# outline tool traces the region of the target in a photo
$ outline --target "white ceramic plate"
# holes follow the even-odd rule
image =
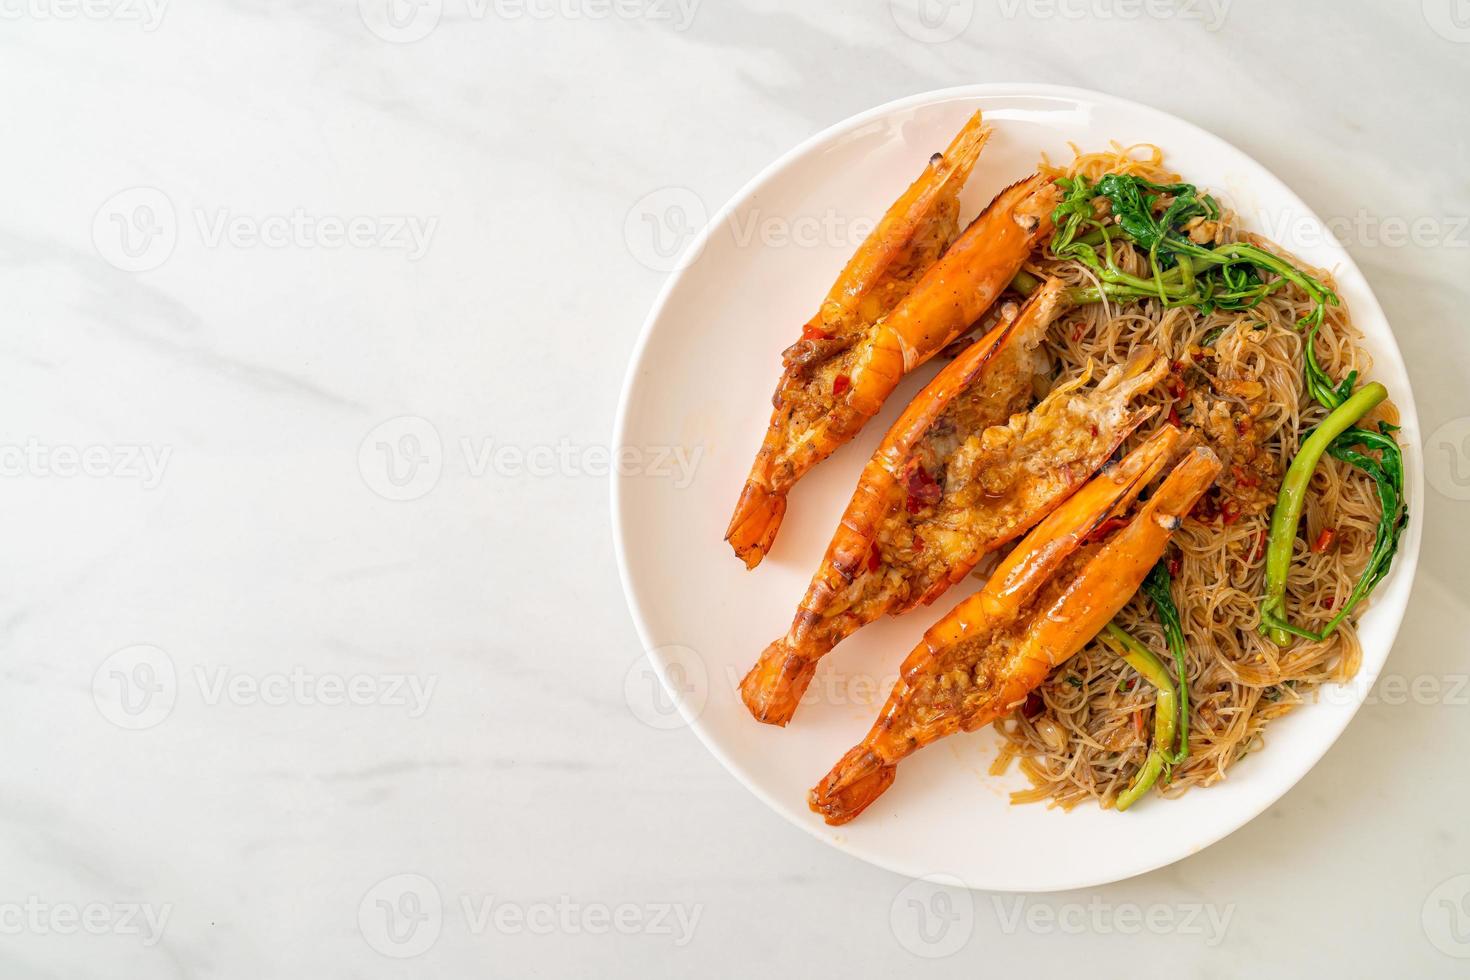
[[[1245,824],[1284,794],[1322,757],[1352,717],[1384,663],[1404,611],[1419,550],[1423,505],[1418,420],[1402,359],[1384,315],[1358,268],[1305,204],[1257,162],[1206,131],[1159,111],[1095,92],[1027,84],[970,86],[921,95],[871,110],[819,134],[770,165],[713,218],[667,283],[646,324],[630,366],[616,427],[615,444],[651,464],[613,481],[613,515],[620,570],[638,631],[682,718],[741,781],[779,813],[824,841],[874,864],[911,876],[948,874],[977,889],[1044,891],[1097,885],[1148,871],[1192,854]],[[1069,813],[1008,803],[1007,792],[1025,785],[1023,776],[987,776],[998,740],[990,730],[944,740],[904,762],[894,786],[854,823],[830,829],[806,805],[806,791],[867,731],[899,662],[926,628],[977,586],[971,578],[929,608],[869,626],[826,657],[802,707],[786,730],[754,723],[738,698],[737,682],[766,644],[784,632],[870,452],[910,398],[939,368],[934,362],[910,377],[861,436],[807,476],[792,494],[782,532],[765,563],[748,573],[721,538],[766,423],[780,359],[873,221],[978,107],[996,130],[965,190],[965,221],[1005,185],[1032,171],[1042,151],[1067,160],[1069,142],[1088,148],[1145,141],[1162,145],[1173,168],[1226,199],[1246,223],[1318,266],[1331,269],[1376,361],[1372,376],[1386,384],[1402,415],[1411,520],[1389,578],[1380,585],[1359,629],[1365,658],[1357,681],[1271,725],[1266,749],[1233,768],[1227,781],[1169,802],[1151,798],[1125,815],[1084,805]],[[661,446],[703,452],[690,483],[651,463]]]

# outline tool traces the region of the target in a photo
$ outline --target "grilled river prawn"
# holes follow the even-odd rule
[[[931,742],[959,731],[972,731],[1010,713],[1058,665],[1077,652],[1130,600],[1186,515],[1214,481],[1222,465],[1211,449],[1192,449],[1122,529],[1108,532],[1166,461],[1179,435],[1167,426],[1117,465],[1102,473],[1033,530],[999,566],[983,590],[963,602],[934,626],[906,659],[884,708],[866,738],[843,757],[809,795],[809,806],[834,826],[854,819],[893,783],[898,762]]]
[[[772,545],[784,515],[788,490],[811,468],[852,438],[880,408],[905,374],[923,364],[982,317],[1038,243],[1052,231],[1051,213],[1059,197],[1055,184],[1037,174],[1006,189],[949,245],[955,197],[985,137],[976,116],[944,154],[935,156],[924,176],[897,202],[861,247],[798,342],[783,353],[784,371],[775,394],[772,418],[726,532],[726,539],[749,568],[758,564]]]
[[[959,232],[959,195],[991,131],[976,111],[942,154],[936,152],[919,178],[892,205],[845,266],[815,315],[805,324],[800,339],[782,353],[783,373],[774,395],[771,420],[725,536],[749,568],[758,564],[773,542],[785,509],[785,491],[822,457],[797,458],[802,430],[818,421],[837,402],[836,379],[856,342],[879,320],[891,312],[953,242]]]
[[[1163,360],[1143,351],[1125,368],[1114,369],[1091,390],[1081,391],[1086,375],[1058,387],[1029,413],[1020,414],[1028,400],[1036,348],[1062,307],[1060,285],[1052,282],[948,366],[910,404],[871,459],[786,635],[768,646],[741,684],[741,696],[757,720],[784,726],[791,718],[821,658],[845,637],[887,612],[895,615],[932,601],[971,571],[982,556],[1019,536],[1075,491],[1153,411],[1130,412],[1129,400],[1158,382],[1168,370]]]

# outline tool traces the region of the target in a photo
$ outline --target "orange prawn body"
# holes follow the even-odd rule
[[[1033,530],[999,566],[985,587],[936,623],[904,661],[899,678],[868,735],[835,765],[809,795],[810,807],[835,826],[853,820],[889,787],[901,759],[940,738],[991,723],[1012,712],[1055,668],[1087,644],[1132,597],[1189,511],[1216,479],[1222,464],[1211,450],[1198,447],[1184,456],[1135,515],[1100,544],[1088,543],[1134,503],[1142,489],[1161,470],[1178,441],[1178,431],[1166,426],[1116,466],[1101,474]]]
[[[895,203],[840,276],[817,315],[804,328],[803,337],[783,354],[785,369],[775,395],[771,421],[727,529],[726,540],[750,569],[769,551],[785,513],[788,491],[812,468],[853,437],[877,413],[904,375],[935,355],[982,317],[1050,229],[1059,191],[1051,181],[1037,174],[1003,191],[951,244],[947,238],[937,250],[935,225],[957,212],[957,195],[989,133],[975,116],[945,153],[936,155],[926,173]]]

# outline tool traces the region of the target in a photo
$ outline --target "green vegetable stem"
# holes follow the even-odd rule
[[[1373,431],[1353,425],[1388,394],[1381,385],[1368,385],[1354,395],[1357,373],[1335,382],[1320,365],[1315,346],[1328,307],[1340,304],[1337,295],[1320,281],[1283,258],[1247,241],[1208,246],[1193,241],[1187,232],[1194,222],[1217,221],[1222,213],[1214,199],[1188,183],[1158,184],[1133,175],[1105,174],[1094,183],[1083,175],[1056,180],[1064,195],[1052,215],[1056,226],[1049,250],[1057,257],[1076,260],[1087,268],[1096,284],[1071,288],[1066,297],[1076,305],[1115,300],[1154,300],[1166,307],[1189,306],[1204,312],[1248,310],[1289,284],[1297,286],[1312,302],[1312,309],[1296,323],[1305,332],[1304,386],[1309,395],[1331,414],[1302,444],[1282,484],[1269,532],[1266,594],[1261,611],[1261,626],[1279,645],[1288,642],[1290,634],[1318,640],[1330,635],[1387,574],[1408,516],[1404,500],[1402,452],[1386,422]],[[1310,476],[1324,454],[1361,470],[1373,480],[1381,508],[1374,544],[1365,570],[1349,596],[1322,631],[1314,632],[1287,623],[1284,606],[1285,581]],[[1132,275],[1117,265],[1116,244],[1128,242],[1147,256],[1148,275]],[[1011,285],[1027,295],[1040,285],[1035,277],[1023,271]]]
[[[1154,713],[1154,727],[1153,744],[1143,765],[1128,788],[1118,795],[1114,805],[1120,811],[1126,811],[1152,787],[1167,764],[1178,721],[1176,691],[1167,671],[1155,655],[1137,639],[1114,624],[1109,623],[1098,637],[1157,689]]]

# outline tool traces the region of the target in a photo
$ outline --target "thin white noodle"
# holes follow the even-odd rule
[[[1303,337],[1294,324],[1311,309],[1311,299],[1293,287],[1278,291],[1247,313],[1162,308],[1156,300],[1093,304],[1069,314],[1045,345],[1055,385],[1073,377],[1091,361],[1104,371],[1146,343],[1164,352],[1178,368],[1174,378],[1139,401],[1158,408],[1158,425],[1174,412],[1228,463],[1219,485],[1174,537],[1170,555],[1178,562],[1173,591],[1186,632],[1191,703],[1191,754],[1154,791],[1168,797],[1221,780],[1241,757],[1264,746],[1266,723],[1313,699],[1319,684],[1352,678],[1361,656],[1352,618],[1327,640],[1277,648],[1256,631],[1264,568],[1264,536],[1282,476],[1304,433],[1326,413],[1302,391]],[[1007,742],[999,764],[1015,757],[1034,788],[1013,798],[1069,807],[1091,799],[1109,806],[1146,759],[1155,692],[1104,646],[1094,642],[1054,672],[1041,689],[1042,714],[1027,720],[1019,710],[996,726]],[[1331,459],[1323,461],[1311,483],[1303,536],[1297,542],[1287,586],[1287,609],[1292,621],[1320,627],[1351,591],[1372,547],[1379,512],[1374,487],[1365,474]],[[1156,147],[1114,147],[1102,154],[1081,154],[1057,174],[1129,172],[1159,183],[1177,182]],[[1317,344],[1318,359],[1333,377],[1371,366],[1344,307],[1330,307]],[[1115,618],[1173,670],[1173,661],[1151,603],[1140,594]],[[1085,265],[1047,255],[1029,266],[1035,274],[1060,276],[1072,286],[1101,285]],[[1214,241],[1249,240],[1282,254],[1273,244],[1234,229],[1228,214],[1214,232]],[[1146,258],[1125,244],[1115,254],[1121,268],[1146,275]],[[1064,735],[1062,748],[1054,750],[1037,732],[1048,720]],[[1318,553],[1310,546],[1327,527],[1333,530],[1331,545]],[[1234,501],[1240,512],[1228,522],[1218,514],[1225,501]],[[1397,421],[1388,403],[1374,416]],[[1129,449],[1150,433],[1140,431],[1124,445]],[[1307,269],[1330,285],[1328,273]]]

